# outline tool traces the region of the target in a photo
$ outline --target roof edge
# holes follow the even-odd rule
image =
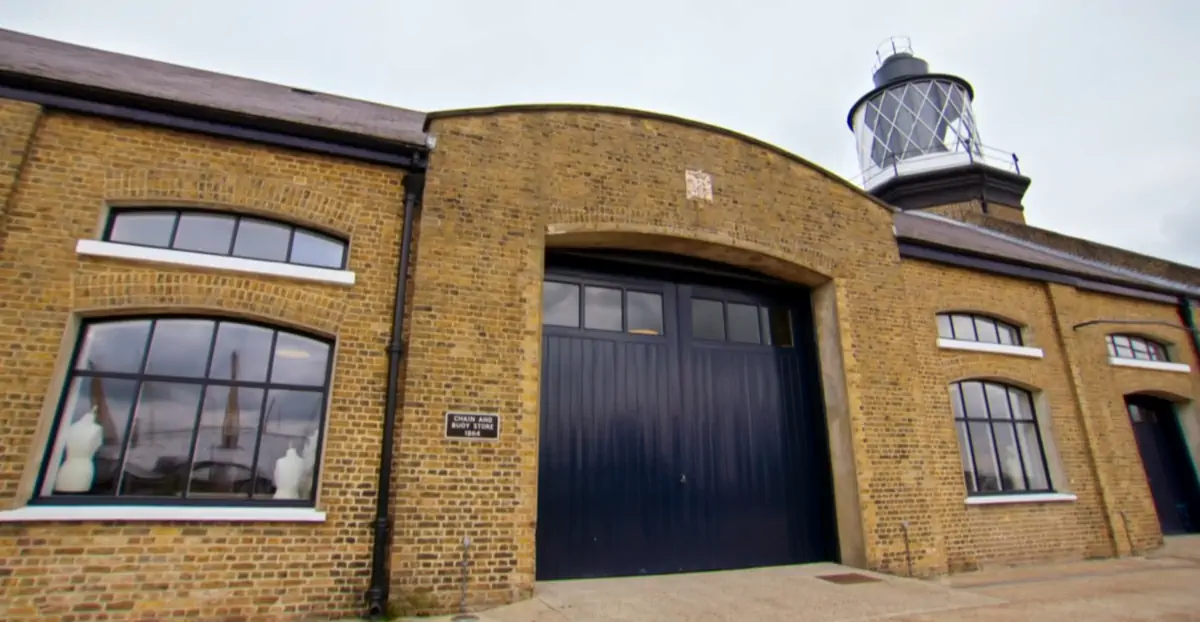
[[[811,161],[770,142],[727,128],[681,116],[613,105],[574,103],[526,103],[441,110],[426,113],[423,129],[428,135],[432,121],[462,117],[545,112],[595,112],[662,121],[723,135],[765,149],[811,169],[829,179],[846,187],[890,213],[897,213],[899,209],[883,201],[846,179]]]

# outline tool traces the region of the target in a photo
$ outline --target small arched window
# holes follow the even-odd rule
[[[1169,362],[1167,346],[1160,342],[1143,337],[1119,334],[1113,334],[1106,337],[1109,355],[1117,358],[1164,362]]]
[[[345,269],[347,242],[319,232],[287,223],[243,215],[195,209],[115,208],[110,214],[103,237],[104,241],[119,243],[334,269]]]
[[[41,496],[52,501],[105,503],[262,504],[312,505],[329,385],[332,344],[323,340],[275,327],[217,318],[166,316],[112,319],[87,322],[82,327],[40,477]]]
[[[1051,492],[1047,463],[1031,394],[1020,388],[996,382],[971,380],[951,384],[952,407],[960,446],[965,481],[969,494]]]
[[[938,313],[937,318],[939,337],[946,339],[991,343],[1018,346],[1023,345],[1020,328],[1014,325],[991,317],[978,314],[952,312],[954,313]]]

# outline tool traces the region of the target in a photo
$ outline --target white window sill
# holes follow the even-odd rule
[[[1186,373],[1190,372],[1190,366],[1186,364],[1160,361],[1152,361],[1115,357],[1109,356],[1109,362],[1111,366],[1126,367],[1162,371]]]
[[[243,258],[124,244],[88,239],[82,239],[77,242],[76,252],[81,255],[160,263],[183,266],[283,277],[342,285],[353,285],[355,281],[355,272]]]
[[[1040,348],[991,343],[939,338],[937,344],[938,348],[1009,355],[1033,358],[1044,358],[1044,351]]]
[[[1032,493],[1028,494],[1006,494],[968,497],[965,501],[966,505],[985,505],[1018,504],[1053,502],[1073,502],[1077,500],[1077,496],[1070,493]]]
[[[48,506],[40,505],[0,511],[0,522],[46,522],[119,521],[188,521],[211,522],[325,522],[325,512],[311,508],[229,507],[131,506],[92,506],[86,505],[64,506]]]

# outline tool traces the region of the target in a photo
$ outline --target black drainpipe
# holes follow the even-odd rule
[[[404,177],[404,221],[397,276],[392,330],[389,344],[386,349],[388,354],[388,369],[381,448],[381,462],[378,477],[375,521],[373,525],[373,542],[370,586],[366,593],[368,618],[377,619],[385,615],[389,596],[388,562],[391,526],[390,505],[390,490],[397,416],[399,374],[404,351],[402,336],[404,324],[404,315],[414,217],[419,206],[424,184],[424,174],[410,173]]]

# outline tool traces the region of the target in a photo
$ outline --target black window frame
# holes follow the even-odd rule
[[[85,318],[80,322],[65,376],[62,382],[47,440],[44,445],[30,505],[56,506],[255,507],[288,508],[315,508],[317,501],[331,400],[336,340],[289,326],[224,315],[160,312]],[[134,397],[121,441],[120,460],[122,464],[129,449],[130,439],[142,385],[147,381],[197,385],[202,387],[196,415],[193,421],[188,459],[189,474],[194,470],[196,437],[205,398],[204,386],[212,385],[263,390],[263,396],[254,443],[252,472],[257,472],[268,401],[266,396],[270,390],[288,390],[320,393],[320,412],[316,423],[317,435],[311,485],[307,498],[288,500],[255,498],[253,485],[244,498],[228,497],[188,498],[186,489],[179,497],[121,496],[119,479],[112,495],[79,495],[43,494],[52,461],[63,457],[54,455],[59,431],[63,424],[63,416],[75,379],[98,377],[135,381]],[[157,320],[198,320],[214,322],[203,375],[194,377],[146,374]],[[90,326],[140,320],[152,321],[143,345],[139,372],[97,372],[78,368],[79,359]],[[271,346],[264,381],[233,380],[209,377],[221,323],[256,327],[272,331]],[[324,376],[319,386],[270,381],[280,333],[322,343],[328,347]]]
[[[936,314],[935,321],[937,325],[939,338],[961,341],[980,343],[988,343],[996,345],[1020,347],[1025,346],[1023,331],[1020,326],[1009,321],[998,318],[994,316],[980,313],[956,311],[944,311]],[[954,322],[954,317],[969,318],[972,328],[971,336],[959,335]],[[996,341],[986,341],[979,338],[980,323],[989,324],[995,335]],[[1012,336],[1014,343],[1004,343],[1001,338],[1000,328],[1006,329]],[[950,329],[950,335],[943,334],[941,327],[943,317]]]
[[[146,205],[133,207],[127,206],[110,208],[102,233],[101,240],[109,243],[226,257],[333,270],[347,270],[350,247],[349,240],[345,237],[280,219],[265,216],[216,209]],[[234,220],[227,251],[223,253],[218,253],[200,250],[175,248],[175,244],[180,220],[183,215],[217,216]],[[239,227],[243,220],[288,228],[288,242],[285,260],[267,259],[234,254]],[[126,214],[173,214],[169,243],[165,246],[116,240],[111,239],[113,229],[119,217]],[[302,233],[337,243],[342,248],[341,261],[338,267],[295,261],[291,259],[297,233]]]
[[[1110,357],[1126,360],[1135,360],[1151,362],[1173,362],[1170,353],[1169,344],[1152,338],[1134,334],[1122,333],[1112,333],[1105,336],[1107,350]],[[1129,355],[1122,354],[1122,350],[1127,350]],[[1117,340],[1125,340],[1124,344],[1119,344]],[[1142,345],[1142,351],[1138,350],[1138,345]],[[1157,352],[1158,358],[1154,357]],[[1146,354],[1140,357],[1139,354]]]
[[[604,335],[605,339],[663,340],[673,337],[669,334],[667,316],[671,311],[666,293],[661,284],[611,280],[591,277],[581,278],[568,273],[546,274],[542,279],[543,311],[541,327],[544,332],[563,334],[581,334]],[[620,304],[621,324],[620,328],[604,328],[587,325],[587,290],[589,289],[620,290]],[[544,292],[547,284],[572,287],[576,289],[575,325],[556,324],[547,322],[544,313]],[[659,300],[658,319],[662,326],[662,331],[657,334],[630,328],[629,315],[629,294],[648,295],[657,296]]]
[[[1045,448],[1042,425],[1032,391],[1002,381],[974,378],[951,382],[951,400],[957,395],[958,409],[952,409],[953,423],[956,429],[956,442],[960,450],[960,465],[963,458],[970,460],[974,485],[968,486],[964,476],[963,482],[969,497],[1006,496],[1028,494],[1051,494],[1056,492],[1054,480]],[[1002,484],[1004,472],[995,431],[998,424],[1011,426],[1014,441],[1020,443],[1017,423],[1032,424],[1038,447],[1034,455],[1040,460],[1046,483],[1046,488],[1032,488],[1029,468],[1026,464],[1026,458],[1019,445],[1017,451],[1022,467],[1021,477],[1025,485],[1023,489],[1003,489],[1003,484],[1000,490],[980,490],[978,465],[976,460],[975,443],[971,430],[971,423],[982,423],[988,425],[992,451],[997,461],[997,475]],[[981,416],[973,415],[969,410],[963,385],[979,384],[984,398],[983,402],[985,411]],[[1005,400],[1008,410],[1008,418],[993,416],[987,392],[988,385],[1005,390]],[[1023,396],[1030,409],[1031,419],[1017,419],[1012,410],[1013,393]],[[967,446],[963,446],[957,427],[962,423],[966,431]],[[962,417],[957,413],[961,409]]]

